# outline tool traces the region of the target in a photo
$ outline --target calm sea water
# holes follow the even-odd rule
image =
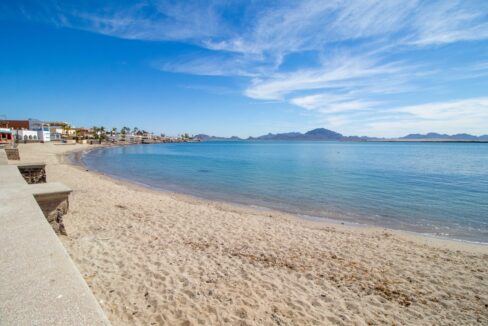
[[[212,142],[177,144],[138,145],[97,150],[90,152],[82,157],[82,162],[90,168],[119,178],[126,179],[160,189],[182,192],[206,198],[223,200],[272,208],[317,218],[329,218],[443,236],[472,241],[488,242],[488,144],[430,143],[355,143],[333,142]]]

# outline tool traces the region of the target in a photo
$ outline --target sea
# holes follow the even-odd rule
[[[315,220],[330,220],[342,223],[376,226],[471,242],[488,243],[488,143],[360,142],[290,141],[209,141],[197,143],[173,143],[126,146],[96,149],[88,152],[80,158],[82,164],[93,170],[118,178],[161,190],[179,192],[203,198],[254,206],[259,208],[280,210]]]

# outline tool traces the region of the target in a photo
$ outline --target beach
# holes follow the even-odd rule
[[[175,193],[157,191],[114,179],[85,169],[72,163],[66,155],[70,152],[94,148],[89,145],[59,145],[47,144],[19,144],[21,162],[47,162],[47,181],[59,181],[72,188],[69,213],[63,218],[68,236],[60,236],[61,240],[113,325],[322,325],[333,324],[342,325],[393,324],[432,325],[488,324],[488,246],[418,236],[413,234],[385,229],[309,221],[285,213],[205,200]]]

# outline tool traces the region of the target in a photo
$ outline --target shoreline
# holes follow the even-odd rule
[[[105,177],[115,182],[119,182],[128,186],[134,186],[145,190],[159,192],[180,197],[186,197],[190,201],[207,201],[222,205],[228,205],[253,210],[259,213],[268,213],[283,214],[299,221],[317,223],[323,223],[326,225],[335,225],[344,226],[361,229],[371,229],[379,231],[387,231],[392,232],[409,237],[416,237],[434,240],[445,241],[470,245],[481,246],[485,246],[488,250],[488,242],[474,241],[434,234],[434,233],[415,231],[369,224],[351,220],[343,219],[339,215],[337,218],[308,215],[276,208],[258,205],[254,204],[216,198],[209,198],[186,192],[181,192],[153,186],[135,181],[128,178],[118,177],[96,170],[91,169],[82,162],[82,157],[92,151],[115,147],[123,147],[139,144],[108,144],[106,145],[96,145],[96,147],[75,151],[65,154],[72,165],[95,174]]]
[[[274,211],[263,211],[227,203],[215,202],[180,194],[153,190],[73,165],[66,157],[66,151],[91,149],[88,145],[72,148],[44,144],[20,146],[22,163],[42,160],[46,162],[48,180],[62,182],[73,189],[70,199],[70,210],[63,220],[69,236],[60,236],[62,242],[108,317],[113,324],[161,325],[187,324],[271,325],[364,324],[463,324],[488,323],[488,246],[424,237],[378,228],[366,228],[304,220],[297,216]]]

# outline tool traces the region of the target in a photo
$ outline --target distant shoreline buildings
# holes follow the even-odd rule
[[[68,122],[50,121],[44,121],[36,119],[29,119],[27,120],[0,120],[0,143],[4,144],[46,142],[81,143],[81,144],[112,143],[138,143],[143,144],[169,142],[187,142],[198,141],[187,134],[177,137],[168,137],[162,134],[158,135],[144,130],[140,130],[136,127],[132,129],[124,126],[119,132],[117,128],[108,130],[103,127],[81,128],[72,127]]]

